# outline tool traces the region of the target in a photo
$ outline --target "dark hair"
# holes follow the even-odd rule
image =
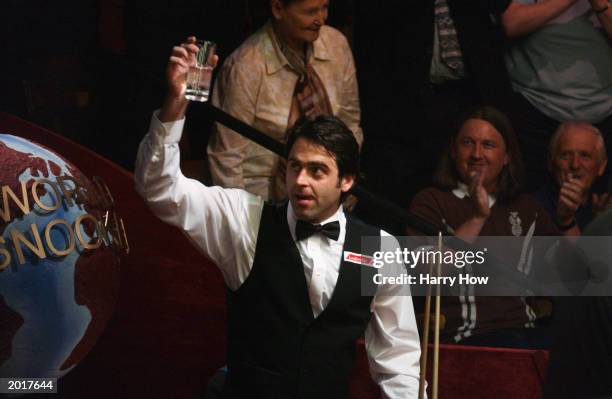
[[[286,155],[288,156],[294,143],[300,138],[307,140],[312,143],[322,146],[335,160],[339,173],[339,178],[350,174],[357,180],[359,173],[359,146],[352,132],[341,120],[334,116],[321,115],[315,118],[301,117],[287,132]]]
[[[456,169],[455,164],[451,156],[451,148],[455,143],[459,132],[464,123],[470,119],[479,119],[488,122],[499,132],[503,139],[506,147],[506,151],[510,158],[508,164],[503,167],[499,175],[496,194],[497,200],[501,203],[506,203],[515,199],[523,190],[523,163],[515,133],[509,120],[502,112],[495,108],[490,106],[479,106],[472,109],[461,117],[455,127],[454,132],[449,139],[447,148],[438,166],[433,178],[434,185],[440,189],[447,190],[456,188],[460,178]]]

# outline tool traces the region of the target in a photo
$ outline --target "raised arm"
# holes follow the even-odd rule
[[[156,215],[165,222],[180,228],[200,251],[219,266],[229,287],[236,288],[248,273],[253,259],[263,202],[260,198],[239,190],[225,190],[218,187],[207,187],[195,180],[186,178],[180,171],[180,162],[179,143],[185,119],[167,120],[184,115],[186,106],[179,97],[183,96],[184,88],[180,75],[186,71],[184,61],[188,54],[175,46],[168,67],[169,95],[161,110],[153,115],[149,131],[140,144],[135,167],[135,188]],[[165,124],[161,119],[166,119]]]
[[[196,45],[196,38],[193,36],[189,36],[186,41],[180,45],[173,47],[166,70],[166,76],[168,87],[168,91],[166,97],[158,115],[159,119],[162,123],[180,120],[184,117],[188,105],[188,101],[184,95],[186,87],[186,75],[189,69],[189,65],[194,62],[198,49]],[[216,66],[218,59],[215,54],[213,62]]]
[[[252,264],[263,202],[261,198],[237,189],[229,190],[218,187],[207,187],[195,180],[186,178],[180,171],[180,156],[178,144],[185,119],[162,124],[154,113],[149,131],[140,144],[136,162],[135,177],[135,188],[155,214],[166,223],[179,227],[199,250],[220,268],[229,287],[236,288],[244,281]]]
[[[514,0],[502,15],[502,25],[508,37],[517,37],[525,35],[535,31],[539,29],[566,10],[576,2],[576,0],[546,0],[538,1],[532,4],[527,4]]]

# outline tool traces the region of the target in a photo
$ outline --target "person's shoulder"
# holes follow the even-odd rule
[[[347,53],[352,54],[350,46],[347,39],[344,34],[335,28],[325,25],[321,27],[319,39],[323,42],[328,51],[328,52],[331,57],[335,57],[339,56],[341,57],[346,56]]]
[[[289,201],[287,200],[289,199],[282,199],[278,200],[274,199],[268,199],[263,202],[263,206],[278,213],[286,213]]]
[[[264,26],[250,36],[226,58],[226,59],[223,63],[223,69],[242,68],[256,69],[265,66],[265,49],[267,41],[267,32]]]
[[[348,225],[349,224],[354,228],[358,229],[361,236],[382,236],[389,235],[378,227],[367,223],[361,219],[356,216],[352,215],[345,212],[346,217]]]
[[[435,187],[428,187],[421,190],[417,193],[413,199],[412,204],[417,203],[423,201],[428,202],[432,200],[441,201],[447,202],[446,201],[458,199],[452,192],[452,190],[445,190]]]
[[[342,44],[348,45],[348,40],[342,32],[335,28],[331,26],[327,25],[322,25],[320,32],[320,37],[324,40]]]

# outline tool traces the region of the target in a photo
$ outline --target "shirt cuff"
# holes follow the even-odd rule
[[[158,116],[160,109],[154,111],[151,121],[150,129],[160,140],[165,144],[176,144],[180,141],[185,121],[185,117],[178,120],[163,123],[159,120]]]

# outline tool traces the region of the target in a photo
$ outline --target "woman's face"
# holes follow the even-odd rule
[[[455,162],[455,166],[463,183],[469,185],[477,177],[484,173],[483,185],[489,193],[495,192],[500,174],[503,168],[509,161],[509,157],[503,137],[495,127],[488,122],[480,119],[468,119],[462,126],[454,142],[451,147],[451,156]]]
[[[271,5],[275,24],[277,31],[290,46],[296,49],[302,49],[304,44],[314,42],[319,36],[320,29],[325,23],[328,16],[328,10],[329,0],[294,0],[285,5],[279,0],[272,0]]]

